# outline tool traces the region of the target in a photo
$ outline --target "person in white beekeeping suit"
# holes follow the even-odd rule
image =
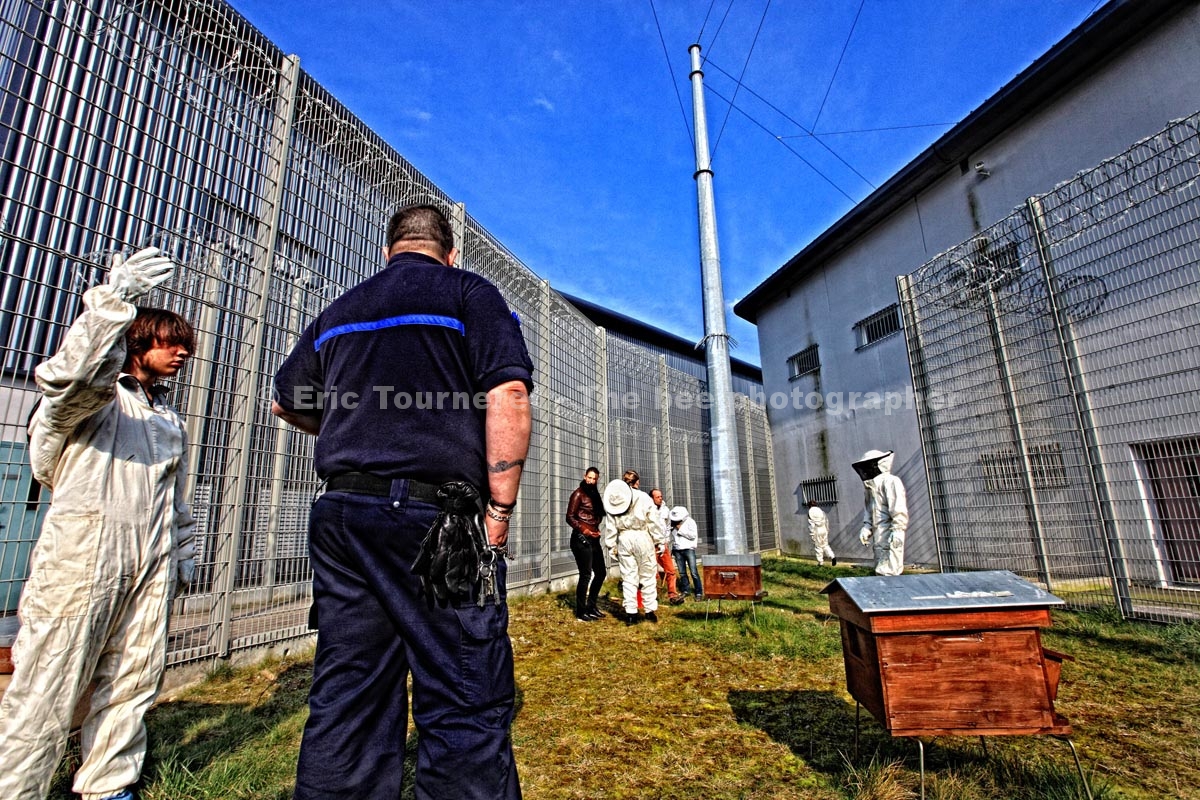
[[[836,555],[829,545],[829,533],[827,516],[816,501],[809,500],[807,504],[808,508],[807,514],[810,537],[813,543],[815,556],[818,566],[822,565],[826,556],[830,557],[832,566],[838,565]]]
[[[905,488],[901,480],[890,472],[894,456],[892,451],[869,450],[852,466],[863,481],[865,490],[865,510],[860,540],[863,545],[872,544],[876,563],[875,572],[880,575],[893,576],[902,574],[904,566],[904,543],[908,520],[908,513]]]
[[[186,444],[181,418],[166,402],[157,380],[175,375],[194,350],[194,331],[183,318],[167,310],[138,308],[132,302],[169,277],[175,267],[156,248],[145,248],[127,259],[114,255],[107,282],[84,293],[85,311],[69,329],[58,352],[34,371],[42,396],[30,422],[30,457],[34,477],[54,494],[31,559],[30,573],[19,604],[20,628],[11,653],[15,669],[0,707],[0,798],[44,799],[66,743],[75,707],[90,682],[96,682],[89,710],[82,724],[82,761],[72,787],[84,800],[133,799],[132,787],[139,779],[146,750],[144,715],[156,697],[165,665],[169,605],[178,584],[192,580],[195,522],[185,502]]]
[[[679,589],[682,596],[692,592],[695,600],[703,599],[703,586],[697,566],[696,553],[698,542],[698,525],[684,506],[675,506],[669,513],[669,524],[674,536],[674,555],[676,559],[679,579]]]
[[[646,620],[657,623],[657,565],[656,554],[659,537],[663,535],[658,511],[649,495],[637,488],[640,478],[636,471],[626,470],[621,480],[612,480],[603,490],[602,499],[606,514],[600,524],[606,551],[614,555],[618,563],[622,581],[622,594],[627,626],[638,623],[638,594],[640,589]]]

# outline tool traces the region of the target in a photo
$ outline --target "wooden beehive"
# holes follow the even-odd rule
[[[761,554],[712,554],[703,556],[701,567],[704,595],[706,599],[730,599],[758,601],[768,594],[762,588],[762,577]]]
[[[841,578],[826,586],[832,613],[840,619],[847,683],[850,694],[894,736],[1071,734],[1069,722],[1053,710],[1063,660],[1071,657],[1042,648],[1039,630],[1051,624],[1049,607],[1064,605],[1060,599],[1007,571],[969,573]]]

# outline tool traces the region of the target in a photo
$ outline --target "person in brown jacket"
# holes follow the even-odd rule
[[[580,484],[570,496],[566,518],[571,530],[570,547],[578,568],[579,574],[576,590],[575,617],[580,621],[587,622],[599,620],[602,616],[597,607],[599,593],[606,576],[605,558],[600,537],[599,524],[605,513],[597,485],[600,472],[594,467],[588,467]]]

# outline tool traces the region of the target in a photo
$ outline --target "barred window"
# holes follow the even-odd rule
[[[994,492],[1021,490],[1025,486],[1020,458],[1016,452],[1008,449],[980,455],[980,463],[983,468],[986,490]],[[1032,486],[1037,489],[1067,486],[1067,477],[1061,447],[1056,441],[1048,444],[1033,445],[1028,448]]]
[[[990,261],[991,272],[995,279],[1002,281],[1008,281],[1021,276],[1021,266],[1017,242],[1007,242],[986,250],[986,254],[983,258],[985,264]]]
[[[1003,450],[995,452],[981,454],[980,463],[983,468],[986,490],[990,492],[1013,491],[1020,490],[1023,486],[1018,456],[1013,450]]]
[[[807,374],[819,371],[820,363],[818,351],[818,345],[814,344],[789,357],[788,361],[789,379],[795,379]]]
[[[854,324],[853,328],[857,339],[856,349],[861,349],[901,331],[901,325],[898,304],[893,304],[881,310]]]
[[[1032,446],[1029,451],[1030,462],[1033,475],[1033,483],[1036,488],[1063,487],[1068,484],[1061,446],[1056,442]]]
[[[802,505],[806,505],[809,502],[815,502],[822,505],[831,505],[837,503],[837,490],[836,477],[831,475],[808,480],[800,481],[799,492]]]

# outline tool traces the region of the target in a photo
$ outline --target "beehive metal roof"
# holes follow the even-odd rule
[[[1063,606],[1066,602],[1009,571],[1000,571],[918,574],[895,576],[839,577],[821,591],[828,594],[840,588],[863,614],[899,612],[978,609],[991,607],[999,608]]]

